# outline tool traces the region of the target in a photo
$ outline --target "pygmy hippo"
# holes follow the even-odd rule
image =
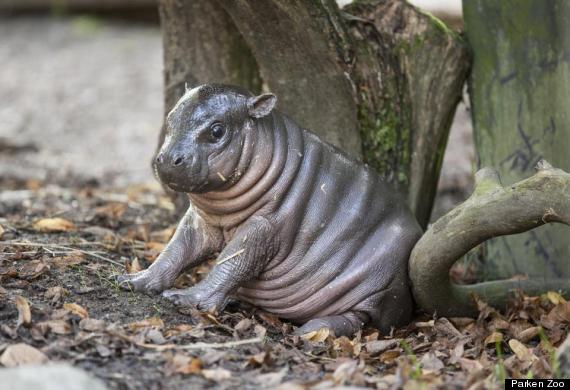
[[[407,273],[408,260],[411,250],[421,234],[421,229],[400,195],[391,190],[378,174],[298,125],[275,109],[277,98],[269,92],[258,96],[237,87],[209,84],[188,90],[168,115],[166,137],[155,161],[156,173],[162,182],[175,191],[188,193],[190,207],[180,222],[174,236],[154,263],[144,271],[118,277],[121,284],[140,291],[155,291],[179,305],[192,305],[205,310],[224,308],[230,295],[285,319],[304,324],[298,331],[303,334],[326,326],[339,335],[350,335],[368,323],[383,331],[410,321],[413,308]],[[219,253],[216,264],[203,281],[187,289],[169,290],[178,275],[187,267],[195,267],[215,254]]]

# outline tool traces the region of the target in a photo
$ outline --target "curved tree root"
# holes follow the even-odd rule
[[[552,167],[548,162],[542,160],[537,165],[537,172],[534,176],[507,187],[503,187],[496,170],[485,168],[476,173],[475,191],[470,198],[434,223],[416,244],[410,257],[409,270],[414,298],[421,309],[429,313],[436,313],[441,316],[474,316],[478,313],[472,295],[476,295],[489,304],[498,308],[504,307],[511,293],[518,289],[528,294],[535,295],[550,290],[561,290],[564,295],[570,296],[570,279],[501,280],[466,286],[454,285],[449,278],[449,270],[458,259],[483,241],[498,236],[520,233],[550,222],[556,222],[570,225],[570,174]]]

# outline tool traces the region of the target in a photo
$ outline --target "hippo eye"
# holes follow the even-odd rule
[[[212,139],[214,142],[220,140],[225,134],[225,127],[218,123],[215,124],[210,127],[210,135]]]

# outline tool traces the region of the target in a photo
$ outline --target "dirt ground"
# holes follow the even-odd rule
[[[149,166],[162,116],[162,90],[160,34],[157,26],[118,23],[80,16],[72,17],[29,17],[0,20],[0,231],[0,364],[15,365],[20,358],[67,362],[83,368],[105,381],[110,388],[288,388],[328,388],[341,385],[380,388],[499,388],[505,375],[522,378],[531,371],[535,377],[552,377],[557,371],[553,350],[568,332],[570,305],[555,293],[533,298],[518,297],[507,313],[499,313],[480,302],[480,319],[417,317],[410,326],[385,335],[369,328],[350,339],[319,332],[302,337],[293,335],[294,324],[284,323],[268,314],[234,302],[221,316],[176,308],[165,300],[119,289],[112,275],[147,267],[171,236],[178,216],[152,177]],[[469,194],[473,151],[468,113],[464,105],[458,112],[445,158],[436,214],[440,214]],[[178,279],[178,288],[196,282],[208,270],[206,266]],[[18,342],[33,347],[34,352],[13,351]]]
[[[145,268],[153,261],[172,233],[176,220],[171,202],[161,193],[143,186],[134,186],[121,193],[94,187],[75,189],[39,185],[32,180],[25,183],[2,183],[5,189],[0,196],[0,330],[0,363],[8,367],[22,362],[67,362],[84,369],[105,381],[111,389],[244,388],[321,389],[344,385],[383,389],[408,388],[476,389],[501,388],[505,376],[523,378],[531,371],[535,378],[557,376],[557,363],[553,353],[568,332],[570,321],[570,304],[553,292],[537,298],[519,298],[502,314],[480,302],[480,318],[430,318],[418,315],[408,327],[384,335],[368,328],[351,338],[337,338],[325,331],[313,332],[302,337],[293,334],[296,325],[280,321],[271,315],[235,302],[221,315],[176,308],[160,297],[120,290],[113,275]],[[175,287],[185,287],[201,279],[208,267],[204,266],[179,278]],[[23,351],[14,346],[22,343],[30,347]]]

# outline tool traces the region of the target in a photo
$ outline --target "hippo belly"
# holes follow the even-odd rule
[[[385,186],[379,178],[367,169],[354,169],[350,160],[336,158],[319,143],[314,143],[309,135],[306,140],[304,162],[276,213],[276,221],[283,221],[281,227],[283,248],[258,277],[237,291],[238,298],[284,318],[303,323],[312,318],[332,316],[354,311],[366,314],[371,319],[377,319],[379,309],[396,312],[403,307],[411,307],[411,298],[406,281],[408,253],[401,253],[400,247],[412,248],[406,241],[416,239],[414,230],[407,232],[400,222],[403,210],[386,195]],[[287,200],[294,197],[297,201],[295,208],[290,207]],[[300,208],[298,199],[305,195],[305,206]],[[400,317],[407,317],[403,311]]]

